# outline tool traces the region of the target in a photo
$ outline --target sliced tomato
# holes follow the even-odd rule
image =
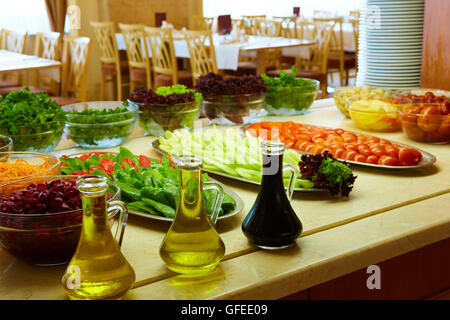
[[[70,174],[73,175],[86,175],[90,173],[84,170],[82,171],[75,171]]]
[[[144,155],[140,155],[139,158],[139,163],[140,167],[145,168],[150,168],[151,166],[151,159]]]
[[[82,162],[83,160],[83,162],[89,158],[90,158],[91,154],[84,154],[78,157]]]
[[[105,158],[100,158],[100,163],[103,168],[108,172],[112,174],[114,170],[114,167],[115,161]]]
[[[135,168],[136,168],[136,164],[129,158],[123,158],[122,160],[122,164],[127,163],[131,166]]]

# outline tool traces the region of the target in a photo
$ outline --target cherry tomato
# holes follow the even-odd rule
[[[358,148],[359,153],[367,157],[368,156],[372,154],[372,153],[369,147],[365,144],[360,144],[357,146]]]
[[[380,157],[385,154],[385,151],[383,146],[379,144],[375,145],[375,146],[371,148],[371,152],[379,157]]]
[[[345,142],[347,143],[356,142],[356,136],[354,134],[347,132],[341,135],[344,141]]]
[[[139,165],[143,168],[150,168],[151,166],[151,159],[147,157],[144,155],[140,155],[139,158]]]
[[[418,125],[420,129],[421,129],[425,132],[433,132],[438,131],[440,126],[441,118],[438,108],[434,106],[430,106],[423,108],[418,117],[417,122]]]
[[[358,151],[358,148],[356,143],[344,143],[344,147],[347,151],[348,150]]]
[[[345,159],[348,160],[353,160],[356,155],[358,154],[357,152],[353,150],[349,150],[345,155]]]
[[[371,155],[367,157],[366,162],[366,163],[377,164],[378,162],[379,157],[375,155]]]
[[[366,139],[366,143],[377,143],[381,140],[379,138],[375,137],[368,137],[370,138]]]
[[[314,154],[318,154],[322,153],[325,148],[325,146],[321,144],[317,144],[313,146],[310,151],[307,151],[312,153]]]
[[[342,156],[346,153],[346,150],[342,148],[338,148],[340,149],[336,149],[334,155],[335,158],[341,158],[342,160]]]
[[[399,151],[397,147],[392,145],[390,145],[385,147],[385,153],[390,156],[394,158],[398,159],[399,155]]]
[[[356,154],[353,159],[354,161],[361,162],[365,163],[367,159],[366,156],[365,156],[361,154]]]
[[[397,166],[401,165],[400,161],[392,157],[387,155],[382,155],[378,160],[378,164],[380,165]]]
[[[422,158],[422,154],[418,151],[413,149],[404,147],[400,147],[399,149],[398,156],[399,161],[404,165],[414,165],[418,163],[421,159]]]
[[[313,153],[311,152],[312,148],[314,148],[315,145],[311,143],[305,147],[304,150],[306,152]]]

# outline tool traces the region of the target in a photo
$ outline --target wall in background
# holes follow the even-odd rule
[[[425,7],[424,28],[423,43],[422,68],[421,79],[421,87],[441,89],[446,90],[450,90],[450,31],[450,1],[446,0],[425,0]]]

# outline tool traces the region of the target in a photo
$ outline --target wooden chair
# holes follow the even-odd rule
[[[63,37],[62,73],[62,96],[53,96],[52,99],[61,105],[87,101],[87,70],[91,39],[87,37],[83,37],[67,35]]]
[[[360,11],[358,10],[353,10],[349,11],[349,19],[354,19],[359,20],[360,18]]]
[[[300,70],[297,74],[298,77],[310,78],[318,80],[320,84],[321,93],[320,97],[325,98],[327,95],[327,87],[328,85],[327,74],[329,48],[334,27],[334,24],[324,23],[305,22],[305,29],[311,29],[312,33],[312,37],[316,44],[311,50],[311,55],[308,61],[308,63],[303,66],[302,70],[300,65],[296,65],[297,69]],[[266,73],[271,76],[279,76],[281,71],[292,72],[289,70],[273,70]]]
[[[114,23],[112,22],[92,22],[90,23],[94,30],[95,37],[100,49],[101,77],[100,96],[102,100],[105,100],[105,88],[107,83],[116,81],[117,101],[122,101],[122,95],[123,87],[130,87],[130,82],[123,82],[123,75],[128,73],[128,62],[120,59],[120,56],[116,41]]]
[[[235,28],[244,29],[244,24],[243,19],[232,19],[232,30],[237,29]]]
[[[333,12],[332,12],[328,10],[314,10],[313,13],[313,18],[330,18],[334,16]]]
[[[43,33],[37,32],[35,39],[35,46],[34,55],[42,58],[59,61],[60,60],[61,42],[61,34],[57,32]],[[60,80],[55,78],[54,70],[36,70],[36,86],[32,85],[27,86],[31,92],[37,93],[42,92],[53,95],[58,95],[60,90]],[[21,90],[26,86],[17,85],[0,88],[0,95],[7,95],[10,91]]]
[[[285,17],[275,16],[274,15],[273,20],[281,22],[281,36],[287,38],[297,38],[296,28],[298,17],[296,16],[289,16]]]
[[[2,29],[1,43],[0,47],[1,49],[10,51],[23,54],[25,50],[25,47],[27,39],[27,32],[23,31],[18,31]]]
[[[153,89],[152,82],[151,71],[149,54],[143,24],[125,24],[119,23],[119,28],[120,28],[124,38],[127,50],[128,63],[130,76],[130,91],[136,90],[136,83],[145,83],[148,89]]]
[[[191,18],[191,30],[201,30],[205,31],[208,30],[212,31],[213,30],[214,18],[212,17],[205,17],[197,15]]]
[[[192,81],[192,73],[185,70],[178,70],[178,67],[174,49],[172,33],[172,29],[166,28],[160,28],[144,27],[145,34],[148,40],[152,54],[152,67],[154,78],[154,85],[155,89],[161,86],[167,86],[174,85],[179,83],[191,87],[193,86]]]
[[[247,35],[256,35],[256,20],[259,19],[265,19],[266,17],[266,15],[256,15],[252,16],[242,16],[244,30]]]
[[[350,69],[355,67],[355,60],[354,55],[349,54],[347,55],[344,54],[344,47],[343,24],[343,17],[337,17],[335,18],[313,18],[314,23],[315,22],[329,23],[339,26],[338,37],[333,31],[330,47],[329,59],[328,66],[330,74],[334,72],[339,72],[340,86],[344,86],[344,73],[346,69]]]
[[[212,35],[211,31],[189,31],[187,30],[183,32],[190,56],[190,60],[193,83],[195,85],[197,79],[202,75],[206,74],[210,72],[218,73],[217,63],[216,58]]]
[[[27,32],[2,29],[0,37],[0,49],[14,52],[23,54],[25,50],[25,47],[27,39]],[[0,88],[18,86],[20,86],[22,82],[22,73],[15,73],[17,74],[2,75],[0,82]]]
[[[357,19],[351,19],[347,20],[352,24],[353,35],[354,37],[355,51],[355,69],[357,72],[358,68],[358,62],[359,42],[359,18]],[[346,69],[346,84],[348,85],[349,74],[348,73],[348,69]]]

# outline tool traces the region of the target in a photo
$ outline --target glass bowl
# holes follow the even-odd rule
[[[265,110],[274,115],[296,115],[303,114],[313,103],[317,96],[320,82],[313,79],[302,78],[309,81],[310,85],[292,87],[279,87],[269,88],[265,95],[264,106]]]
[[[443,103],[414,103],[403,105],[399,108],[399,112],[400,116],[402,129],[409,139],[416,141],[440,144],[444,144],[450,142],[450,106],[445,102]]]
[[[43,176],[59,175],[61,171],[61,162],[57,157],[50,155],[42,153],[22,152],[0,152],[0,167],[6,163],[15,163],[19,161],[24,161],[29,164],[35,166],[43,166],[35,172],[20,176],[8,177],[0,173],[0,187],[15,181]],[[17,184],[13,185],[9,187],[18,186]]]
[[[248,94],[244,95],[224,95],[212,98],[204,99],[203,106],[205,115],[207,116],[211,123],[222,125],[239,125],[251,123],[260,113],[265,98],[265,94]]]
[[[400,130],[401,128],[400,118],[397,110],[397,106],[388,102],[379,100],[358,100],[356,101],[348,101],[348,110],[351,118],[357,127],[363,130],[381,132],[390,132]]]
[[[144,131],[146,135],[150,135],[158,137],[165,135],[165,131],[171,131],[182,128],[189,129],[193,127],[195,122],[200,117],[201,102],[195,101],[171,105],[163,104],[149,104],[139,103],[128,100],[128,104],[135,105],[139,108],[139,125]]]
[[[13,149],[13,143],[12,139],[8,136],[0,135],[0,152],[11,152]],[[0,160],[1,162],[1,158]]]
[[[127,111],[123,112],[104,115],[83,115],[70,113],[75,111],[79,112],[87,109],[104,110],[108,110],[126,107],[119,101],[98,101],[94,102],[89,102],[67,105],[62,107],[66,114],[66,127],[68,137],[80,146],[87,149],[96,148],[111,148],[122,144],[127,139],[134,129],[138,118],[138,108],[133,105],[126,106]]]
[[[389,89],[379,88],[374,88],[367,86],[365,87],[344,87],[336,88],[333,93],[332,96],[336,105],[338,109],[342,114],[348,118],[350,118],[350,114],[348,110],[349,105],[346,101],[369,100],[389,100],[392,98],[392,94]]]
[[[19,133],[13,134],[0,129],[0,133],[8,135],[13,141],[13,150],[16,151],[38,152],[47,153],[51,152],[58,144],[64,131],[65,122],[53,121],[48,123],[42,124],[35,126],[26,126],[17,127]]]
[[[69,263],[77,247],[80,235],[83,211],[79,209],[64,212],[37,214],[17,214],[5,212],[0,212],[0,246],[11,254],[28,263],[32,264],[45,266]],[[6,195],[11,195],[11,190],[20,191],[25,190],[29,185],[54,180],[75,181],[79,176],[48,176],[17,181],[8,185],[0,186],[0,197]],[[108,201],[120,200],[120,188],[113,181],[108,181]],[[112,227],[115,220],[118,216],[118,210],[114,210],[108,214],[108,219]],[[116,226],[117,229],[122,226]]]

